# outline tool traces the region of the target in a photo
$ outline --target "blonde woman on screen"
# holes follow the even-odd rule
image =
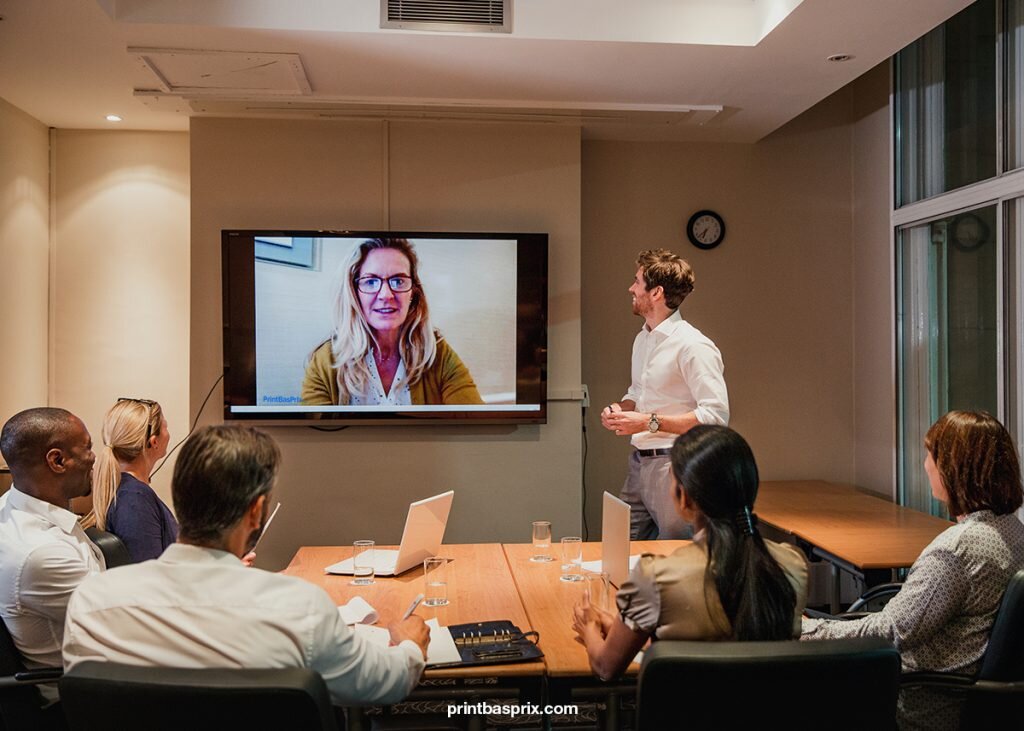
[[[409,240],[398,238],[366,240],[354,249],[339,278],[333,300],[334,333],[312,351],[307,364],[301,390],[301,403],[311,405],[370,405],[479,404],[483,402],[468,369],[438,331],[431,326],[426,298],[418,274],[418,258]]]

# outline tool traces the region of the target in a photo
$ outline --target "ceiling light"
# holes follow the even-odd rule
[[[834,54],[826,58],[826,61],[839,63],[848,61],[853,59],[855,57],[850,54]]]
[[[109,122],[121,122],[123,118],[117,115],[111,114],[106,116],[106,120]]]

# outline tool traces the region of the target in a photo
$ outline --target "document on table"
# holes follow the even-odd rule
[[[338,612],[347,625],[364,624],[375,624],[379,618],[377,611],[367,602],[362,597],[356,596],[351,599],[348,603],[338,606]]]
[[[598,573],[602,571],[602,560],[596,560],[594,561],[590,561],[582,562],[581,565],[582,570],[595,573]],[[640,554],[629,555],[628,565],[631,572],[634,569],[640,557]]]
[[[440,626],[435,617],[425,622],[430,629],[430,638],[426,663],[427,667],[436,665],[457,663],[461,662],[461,657],[448,628]],[[357,624],[351,629],[370,643],[383,647],[388,647],[390,643],[390,632],[385,628],[362,624]]]

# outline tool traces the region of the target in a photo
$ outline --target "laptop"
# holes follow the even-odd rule
[[[630,508],[628,504],[607,492],[603,493],[602,519],[602,569],[608,574],[610,582],[617,587],[621,586],[628,577],[630,566]]]
[[[607,572],[611,583],[618,588],[628,577],[629,571],[635,566],[638,556],[630,556],[630,508],[628,504],[607,492],[604,492],[602,510],[602,560],[583,562],[582,567],[585,571],[598,572]]]
[[[376,576],[396,576],[423,563],[423,559],[437,555],[442,542],[454,494],[453,490],[410,504],[399,550],[375,549],[373,562]],[[353,561],[349,558],[325,568],[325,573],[347,575],[353,574]]]

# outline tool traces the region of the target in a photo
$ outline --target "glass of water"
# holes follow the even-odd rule
[[[584,591],[591,605],[600,609],[608,611],[609,607],[611,595],[611,587],[608,574],[604,572],[585,573],[583,585]]]
[[[562,573],[559,580],[569,582],[577,582],[583,580],[582,567],[582,539],[579,537],[563,537],[561,540],[562,558]]]
[[[534,521],[532,524],[532,541],[534,553],[530,560],[534,562],[551,562],[554,558],[550,555],[551,541],[551,521]]]
[[[375,584],[374,551],[375,542],[371,540],[358,540],[353,543],[353,578],[349,584],[360,586]]]
[[[432,557],[424,560],[424,577],[425,585],[423,605],[433,607],[449,605],[448,592],[448,565],[449,559],[442,557]]]

